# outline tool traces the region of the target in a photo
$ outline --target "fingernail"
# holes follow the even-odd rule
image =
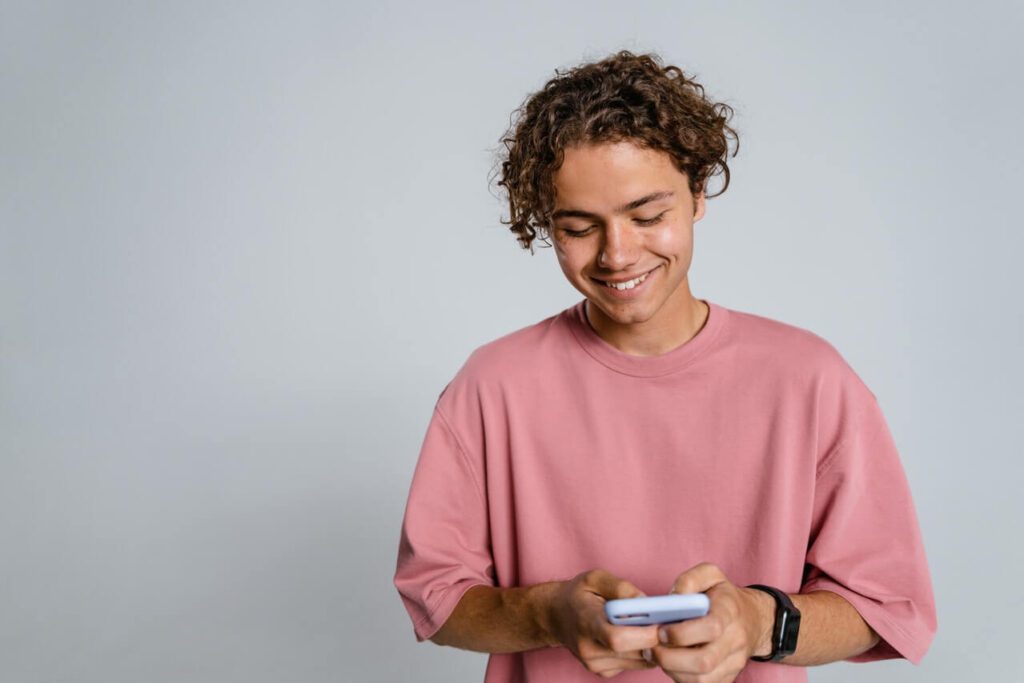
[[[648,663],[652,663],[652,654],[650,648],[642,649],[642,656]]]
[[[668,643],[668,638],[667,633],[665,629],[659,629],[659,639],[661,643],[666,644]]]

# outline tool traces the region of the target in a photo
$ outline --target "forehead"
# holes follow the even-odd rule
[[[642,147],[628,141],[569,147],[564,150],[563,162],[552,178],[556,193],[555,207],[585,203],[594,210],[616,206],[656,190],[677,189],[685,186],[685,175],[678,171],[667,153]]]

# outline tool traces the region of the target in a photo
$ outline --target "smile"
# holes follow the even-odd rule
[[[638,277],[628,281],[614,284],[601,280],[595,278],[596,281],[601,283],[606,287],[622,291],[632,289],[645,281],[648,276],[656,269],[651,270]]]

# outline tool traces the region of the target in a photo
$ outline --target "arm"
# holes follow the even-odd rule
[[[464,595],[444,625],[430,640],[437,644],[480,652],[497,653],[516,652],[559,645],[552,635],[549,607],[554,595],[564,582],[555,581],[526,587],[500,588],[480,585],[471,587]],[[844,598],[829,591],[815,591],[807,594],[789,594],[790,599],[801,612],[801,628],[796,651],[781,662],[792,666],[814,666],[844,659],[867,650],[877,644],[879,637]],[[775,602],[767,593],[750,589],[750,594],[758,602],[761,619],[761,636],[753,655],[765,655],[771,651],[770,639],[774,620]]]
[[[551,635],[550,606],[556,593],[566,581],[555,581],[524,587],[501,588],[481,585],[473,586],[465,593],[444,625],[429,639],[435,643],[479,652],[506,653],[557,646],[559,642]]]
[[[796,651],[778,662],[796,666],[813,666],[842,660],[869,650],[879,642],[879,636],[864,620],[851,604],[838,594],[825,590],[819,590],[804,594],[788,594],[794,605],[802,613]],[[759,605],[761,636],[752,655],[759,656],[771,653],[771,635],[774,622],[775,600],[768,594],[755,589],[750,589]]]
[[[651,652],[660,667],[675,680],[707,675],[710,680],[730,680],[750,663],[750,657],[768,655],[771,651],[771,635],[775,619],[775,599],[765,592],[732,583],[717,564],[703,562],[685,571],[675,581],[670,592],[682,594],[703,592],[710,598],[710,609],[706,616],[659,627],[660,644]],[[796,651],[776,663],[799,666],[811,666],[853,657],[877,644],[876,636],[849,601],[834,592],[820,590],[787,595],[801,613]]]
[[[430,640],[436,643],[477,651],[503,653],[551,647],[563,647],[576,658],[587,671],[607,678],[627,670],[648,669],[656,666],[649,656],[650,650],[658,644],[656,625],[632,626],[612,625],[605,616],[604,607],[606,600],[641,596],[643,592],[633,584],[602,569],[590,569],[582,572],[571,580],[549,582],[523,587],[499,588],[489,585],[476,585],[467,590],[446,621]]]

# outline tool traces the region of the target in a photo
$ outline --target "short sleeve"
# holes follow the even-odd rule
[[[819,465],[815,485],[812,525],[801,593],[827,589],[845,598],[880,636],[877,646],[844,661],[861,662],[900,658],[919,664],[934,638],[937,622],[932,586],[918,521],[908,483],[894,442],[875,396],[854,377],[854,386],[846,392],[844,427],[835,445]]]
[[[411,484],[403,521],[394,583],[412,620],[417,641],[421,642],[433,636],[451,615],[464,593],[474,585],[495,585],[487,513],[480,467],[471,461],[439,406],[435,406],[422,446]]]

